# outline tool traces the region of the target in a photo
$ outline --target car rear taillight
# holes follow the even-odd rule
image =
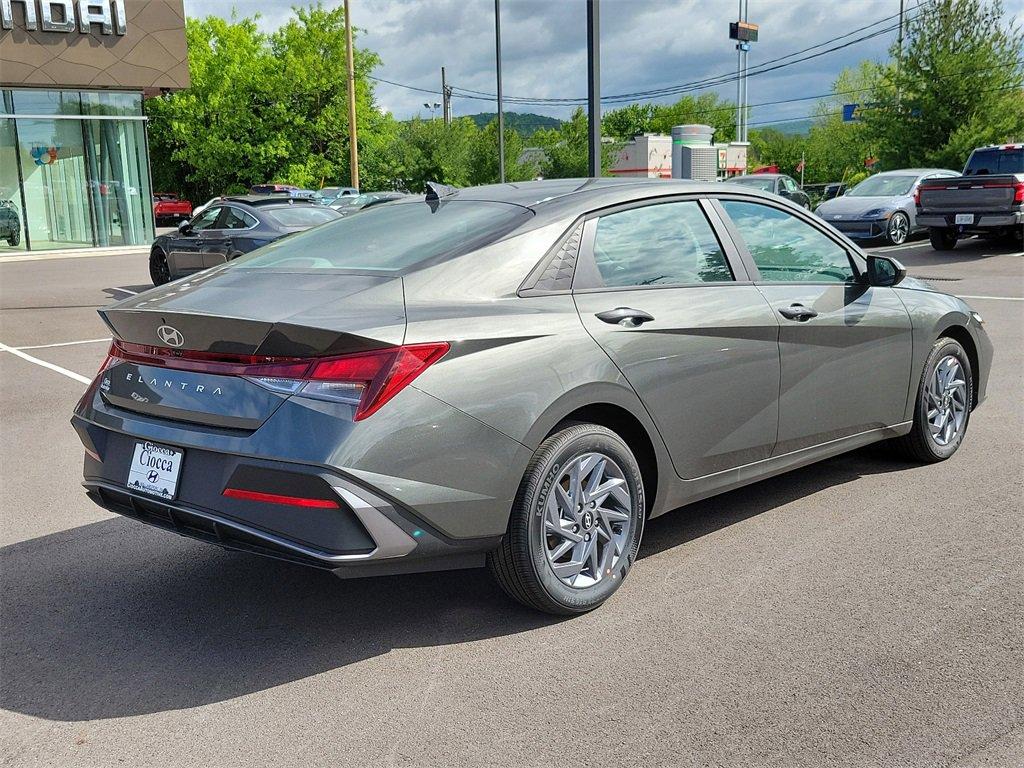
[[[915,188],[913,194],[913,198],[915,206],[920,206],[921,202],[921,190],[919,186]]]
[[[369,417],[450,350],[450,345],[446,342],[406,345],[326,358],[303,358],[229,354],[173,349],[114,340],[104,367],[123,361],[209,374],[239,376],[274,392],[346,403],[355,407],[354,419],[358,421]]]
[[[315,361],[305,376],[295,379],[272,376],[247,377],[256,383],[278,392],[299,394],[303,396],[346,403],[356,408],[354,418],[357,422],[371,415],[396,395],[431,365],[445,355],[451,346],[446,342],[400,346]]]
[[[1014,203],[1024,203],[1024,181],[1019,181],[1014,184],[1014,197],[1013,199]]]

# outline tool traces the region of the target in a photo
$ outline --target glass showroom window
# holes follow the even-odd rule
[[[146,158],[144,124],[140,121],[106,120],[86,120],[89,193],[96,224],[96,241],[99,246],[139,245],[148,243],[153,238],[152,201]]]
[[[17,145],[14,120],[0,118],[0,251],[17,248],[22,250],[26,248],[23,227],[24,218],[22,208],[17,157]]]

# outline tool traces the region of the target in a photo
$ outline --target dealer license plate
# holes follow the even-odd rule
[[[955,225],[970,225],[974,223],[974,214],[955,214]]]
[[[136,445],[126,484],[128,489],[169,500],[175,497],[184,451],[146,441],[138,441]]]

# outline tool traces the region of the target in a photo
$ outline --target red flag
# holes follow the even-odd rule
[[[864,164],[866,168],[872,168],[878,163],[878,159],[874,157],[870,157],[866,159]]]
[[[795,169],[796,172],[803,172],[805,168],[805,161],[802,159],[797,165]]]

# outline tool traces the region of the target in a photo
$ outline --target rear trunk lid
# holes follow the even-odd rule
[[[99,311],[116,338],[134,349],[148,348],[141,354],[116,362],[101,376],[100,395],[109,405],[147,415],[232,429],[255,430],[288,398],[231,372],[250,364],[270,364],[366,351],[402,344],[405,332],[405,311],[400,278],[327,272],[289,273],[265,270],[219,269],[157,288]]]
[[[1011,175],[977,176],[929,180],[919,186],[921,213],[944,214],[989,212],[993,213],[1010,212],[1014,205],[1016,177]]]

